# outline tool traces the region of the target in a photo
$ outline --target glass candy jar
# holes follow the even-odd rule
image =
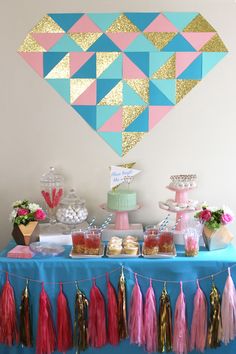
[[[57,221],[58,221],[66,225],[67,225],[67,227],[64,233],[68,234],[72,232],[72,230],[76,228],[77,225],[81,223],[87,219],[88,213],[87,209],[85,206],[85,201],[80,199],[76,194],[74,189],[71,189],[68,194],[65,198],[63,198],[58,207],[56,215]]]
[[[64,177],[61,175],[55,172],[55,168],[54,167],[50,167],[50,171],[44,174],[43,174],[40,180],[41,189],[41,193],[44,199],[47,206],[47,213],[49,218],[49,222],[52,224],[56,223],[56,214],[57,208],[61,200],[63,194],[64,182]]]

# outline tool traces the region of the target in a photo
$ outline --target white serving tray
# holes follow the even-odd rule
[[[173,253],[159,253],[155,255],[145,255],[143,252],[143,246],[142,249],[142,256],[145,258],[154,258],[152,259],[156,258],[154,259],[167,258],[173,258],[177,256],[177,254],[175,246],[174,245],[174,249]]]
[[[101,245],[103,246],[101,246],[99,254],[97,255],[80,254],[78,254],[73,252],[73,246],[70,253],[69,256],[69,257],[78,259],[87,258],[87,259],[90,258],[100,258],[104,256],[105,248],[104,244]]]
[[[106,256],[109,258],[137,258],[141,256],[140,247],[140,246],[139,244],[138,253],[135,255],[131,255],[122,253],[118,255],[109,255],[108,251],[108,247],[106,247]]]

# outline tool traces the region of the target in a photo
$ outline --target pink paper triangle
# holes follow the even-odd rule
[[[121,50],[125,50],[130,44],[138,35],[140,33],[125,33],[121,32],[119,33],[107,33],[107,35]]]
[[[41,77],[43,77],[43,53],[41,52],[19,52],[19,53],[22,57],[40,76]]]
[[[80,33],[87,32],[94,33],[101,32],[101,29],[85,14],[72,26],[68,32],[73,33]]]
[[[197,50],[201,49],[201,47],[207,43],[215,34],[215,32],[184,32],[180,34]]]
[[[73,105],[96,105],[96,79],[81,95],[77,98],[75,102],[73,102]]]
[[[176,52],[176,77],[178,77],[193,61],[202,53],[198,52]]]
[[[44,49],[48,50],[65,34],[63,33],[31,33],[31,35]]]
[[[105,123],[99,130],[99,132],[121,132],[122,130],[122,108],[121,108],[107,121]]]
[[[94,53],[92,52],[71,52],[70,55],[70,75],[73,76],[87,61],[91,58]]]
[[[153,20],[150,24],[144,31],[145,32],[178,32],[178,31],[174,25],[162,14],[160,14],[157,18]]]
[[[160,121],[173,107],[174,106],[149,106],[149,130],[153,129]]]
[[[123,78],[126,79],[133,79],[146,78],[145,74],[126,56],[123,52]]]

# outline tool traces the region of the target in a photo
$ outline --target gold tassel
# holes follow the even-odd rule
[[[28,287],[28,281],[26,285],[26,286],[22,293],[21,303],[20,308],[20,342],[26,347],[31,347],[32,345],[32,326],[30,312],[29,292]]]
[[[161,352],[171,352],[172,350],[172,315],[170,299],[166,288],[166,284],[164,282],[164,286],[161,295],[160,299],[159,316],[159,329],[158,338],[159,336],[158,343],[158,351]]]
[[[127,311],[126,296],[126,284],[123,270],[123,266],[122,268],[119,280],[118,289],[118,318],[119,334],[119,338],[122,339],[126,339],[128,336],[127,315]]]
[[[214,283],[213,278],[212,279],[212,287],[210,295],[210,317],[208,327],[208,336],[207,340],[208,342],[208,346],[211,348],[216,348],[220,346],[220,344],[222,336],[222,332],[221,311],[221,307],[220,294]]]
[[[85,351],[88,347],[88,305],[89,303],[86,297],[82,291],[77,287],[77,290],[75,302],[75,309],[74,330],[74,346],[76,349],[76,353],[79,353],[81,351]]]

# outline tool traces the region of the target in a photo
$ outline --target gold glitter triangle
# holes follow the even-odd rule
[[[200,14],[199,14],[184,28],[183,32],[216,32],[215,30],[204,17]]]
[[[149,101],[149,79],[127,79],[129,80],[125,80],[128,85],[142,98],[144,102],[148,103]]]
[[[143,137],[144,137],[145,133],[136,132],[134,133],[129,133],[123,132],[122,135],[122,156],[123,156],[129,152],[136,144],[140,142]]]
[[[117,58],[121,53],[119,52],[97,52],[96,55],[96,76],[99,77]]]
[[[70,78],[70,61],[69,52],[51,71],[47,74],[46,79],[63,79]]]
[[[95,79],[71,79],[70,82],[70,101],[72,105],[76,99],[95,81]]]
[[[176,103],[179,103],[183,98],[186,95],[201,81],[199,80],[176,80]]]
[[[31,32],[36,33],[65,33],[65,32],[50,16],[46,15],[40,21],[32,30]]]
[[[145,37],[154,44],[154,46],[161,50],[176,36],[177,32],[148,32],[144,33]],[[142,49],[141,47],[140,49]]]
[[[152,78],[155,79],[175,79],[176,75],[176,54],[175,54],[169,58],[166,63],[161,66],[153,75]]]
[[[125,130],[146,108],[146,106],[123,106],[122,117],[122,129]]]
[[[45,49],[41,46],[38,43],[29,33],[26,37],[18,50],[18,52],[45,52]]]
[[[221,39],[218,34],[216,34],[199,50],[202,52],[226,52],[228,51],[226,47]]]
[[[131,22],[124,14],[121,14],[111,25],[107,30],[106,32],[140,32],[140,31],[136,26],[136,25]]]
[[[90,46],[95,43],[95,41],[103,34],[101,33],[94,33],[86,32],[84,33],[68,33],[69,36],[85,51],[87,51]]]
[[[121,80],[99,103],[97,104],[100,105],[105,105],[109,106],[116,105],[122,105],[123,101],[123,84]]]
[[[117,166],[121,167],[131,169],[136,163],[137,162],[134,162],[130,163],[125,163]]]

